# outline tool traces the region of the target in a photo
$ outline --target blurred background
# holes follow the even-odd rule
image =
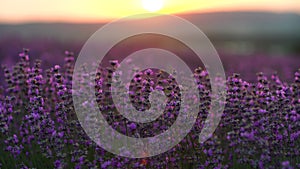
[[[234,73],[240,73],[243,78],[249,81],[255,81],[257,72],[263,72],[268,75],[277,72],[283,80],[289,81],[293,80],[294,73],[300,66],[300,1],[292,0],[225,0],[212,2],[201,0],[189,0],[185,1],[173,0],[160,0],[161,6],[147,6],[147,0],[114,0],[110,1],[96,0],[83,1],[75,0],[66,0],[62,1],[56,0],[49,1],[43,0],[13,0],[9,1],[0,0],[0,64],[12,65],[17,61],[19,52],[24,48],[30,48],[31,59],[42,59],[44,68],[48,68],[56,64],[63,62],[65,50],[73,51],[76,56],[88,38],[97,30],[110,21],[127,16],[137,14],[150,12],[154,11],[159,13],[176,15],[186,19],[200,28],[209,38],[217,50],[223,63],[227,75]],[[186,35],[192,38],[194,35]]]

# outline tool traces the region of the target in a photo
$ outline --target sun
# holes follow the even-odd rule
[[[142,0],[142,4],[144,9],[150,12],[154,12],[158,11],[163,7],[164,3],[164,1],[162,0]]]

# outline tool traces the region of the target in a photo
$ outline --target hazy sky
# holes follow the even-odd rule
[[[0,0],[0,22],[16,23],[25,22],[100,22],[135,14],[148,12],[142,7],[141,0]],[[295,12],[300,13],[300,0],[164,0],[164,8],[158,12],[170,14],[175,13],[198,12],[231,11],[261,11],[284,12]]]

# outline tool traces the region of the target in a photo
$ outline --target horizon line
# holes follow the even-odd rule
[[[105,24],[118,19],[123,18],[121,17],[119,18],[110,18],[103,19],[101,22],[99,19],[91,18],[79,20],[75,20],[70,18],[66,18],[65,20],[52,19],[39,20],[35,20],[15,21],[11,21],[1,20],[1,17],[0,20],[0,25],[18,25],[37,24]],[[189,15],[199,15],[203,14],[203,15],[207,14],[236,13],[252,13],[281,14],[292,14],[299,15],[300,17],[300,11],[280,11],[252,10],[232,10],[228,11],[206,11],[198,12],[200,11],[182,12],[170,14],[165,14],[168,15],[182,16]]]

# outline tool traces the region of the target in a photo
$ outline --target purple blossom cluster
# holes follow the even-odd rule
[[[61,66],[57,65],[49,69],[42,69],[42,61],[36,60],[32,65],[29,55],[29,50],[25,49],[19,55],[19,61],[11,68],[3,66],[5,83],[0,89],[0,168],[7,168],[108,168],[244,168],[281,168],[285,169],[300,168],[300,68],[294,75],[294,81],[290,83],[283,82],[275,72],[270,78],[261,73],[257,73],[257,81],[252,83],[243,80],[239,74],[233,74],[226,79],[227,89],[227,97],[224,113],[219,126],[211,138],[202,144],[198,143],[198,136],[208,115],[211,99],[211,89],[209,76],[206,70],[199,67],[193,71],[198,87],[200,103],[198,117],[194,126],[189,134],[177,145],[165,153],[153,157],[138,159],[134,159],[117,156],[106,151],[91,140],[82,128],[78,120],[73,106],[72,93],[72,83],[75,55],[71,52],[65,52],[65,63]],[[167,130],[175,121],[180,109],[180,89],[174,76],[162,71],[149,69],[136,73],[130,84],[129,91],[129,97],[132,104],[137,109],[142,111],[150,108],[149,98],[154,90],[162,91],[166,97],[166,106],[163,114],[153,122],[140,124],[130,121],[117,112],[110,93],[112,76],[119,65],[118,61],[111,61],[107,67],[100,67],[96,75],[95,88],[98,106],[109,124],[116,130],[125,135],[132,137],[151,137]],[[89,76],[85,73],[83,67],[82,76]]]

